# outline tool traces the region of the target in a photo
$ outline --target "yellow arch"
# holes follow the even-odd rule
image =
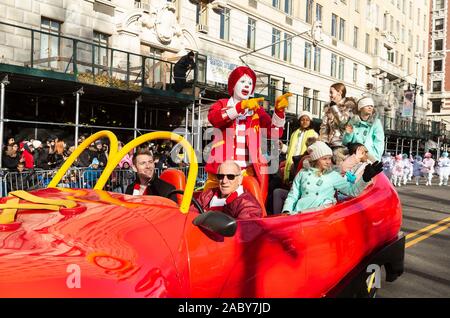
[[[198,171],[198,164],[194,149],[192,147],[189,142],[180,135],[170,132],[152,132],[143,135],[129,142],[118,152],[113,154],[111,151],[106,167],[95,185],[94,189],[98,190],[102,190],[113,171],[123,157],[130,151],[145,142],[157,139],[169,139],[181,144],[187,153],[190,165],[189,171],[186,184],[186,187],[180,209],[181,213],[187,213],[189,209],[193,193]]]
[[[100,138],[106,137],[110,140],[109,154],[109,158],[117,153],[118,143],[117,137],[110,131],[104,130],[96,133],[87,138],[84,142],[80,144],[64,163],[53,178],[47,187],[56,187],[67,171],[78,157],[91,143]]]

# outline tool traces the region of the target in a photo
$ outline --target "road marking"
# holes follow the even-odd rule
[[[422,233],[427,232],[431,229],[440,225],[450,222],[450,217],[449,217],[430,225],[415,232],[411,233],[406,236],[406,240],[410,239]]]
[[[408,248],[428,238],[433,235],[437,234],[445,230],[450,227],[450,221],[449,223],[434,229],[434,230],[423,235],[411,241],[409,241],[405,244],[405,248]]]

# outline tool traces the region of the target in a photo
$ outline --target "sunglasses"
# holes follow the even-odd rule
[[[219,180],[223,180],[225,176],[226,176],[228,180],[232,181],[236,178],[235,177],[240,176],[240,174],[235,175],[233,174],[217,174],[217,177]]]

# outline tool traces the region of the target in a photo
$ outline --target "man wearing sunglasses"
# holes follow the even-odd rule
[[[262,217],[261,207],[255,197],[250,193],[244,192],[242,184],[243,178],[239,164],[232,160],[227,160],[219,166],[217,176],[219,185],[218,188],[211,188],[204,191],[200,196],[198,200],[204,211],[221,211],[237,219],[246,219]],[[191,209],[196,209],[193,205]]]

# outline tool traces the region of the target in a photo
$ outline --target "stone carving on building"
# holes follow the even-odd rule
[[[389,48],[393,48],[397,42],[397,39],[393,33],[389,31],[386,31],[381,34],[384,36],[385,40],[385,45],[389,47]]]

